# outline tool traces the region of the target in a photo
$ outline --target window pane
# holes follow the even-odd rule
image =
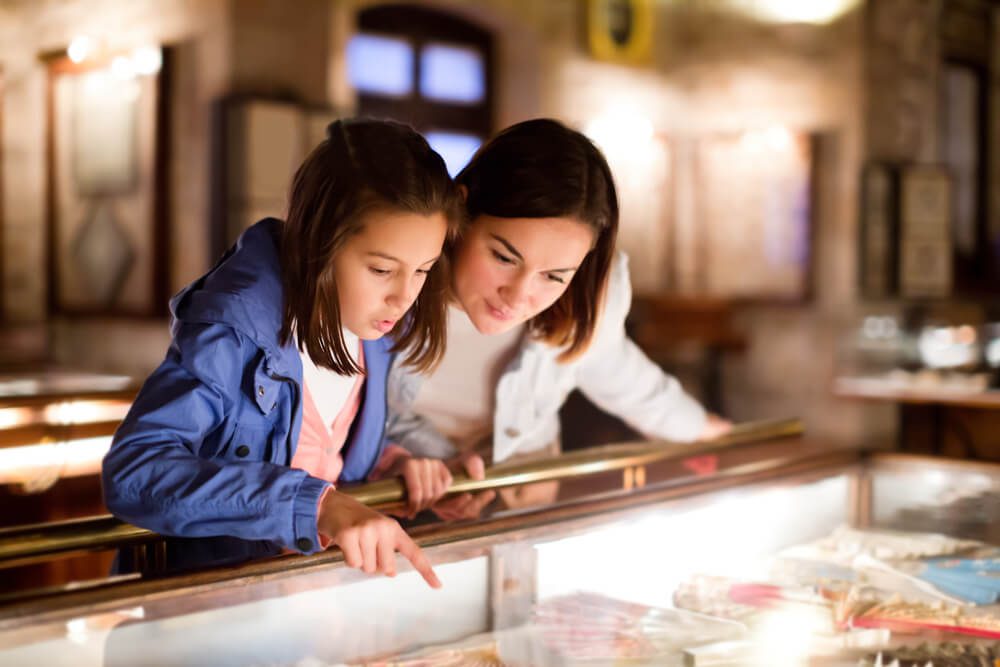
[[[347,53],[349,78],[353,86],[359,91],[390,96],[404,96],[410,94],[413,88],[412,76],[414,55],[412,47],[406,40],[361,33],[352,37],[348,45]]]
[[[477,136],[439,131],[425,133],[426,138],[431,147],[441,155],[445,162],[450,175],[454,177],[465,166],[482,143],[482,139]]]
[[[481,102],[485,94],[485,75],[482,54],[473,48],[455,46],[438,43],[425,46],[421,51],[420,92],[422,96],[435,100],[471,104]]]

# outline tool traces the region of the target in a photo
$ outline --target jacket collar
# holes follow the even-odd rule
[[[283,312],[283,291],[279,258],[280,220],[267,218],[249,227],[208,273],[186,287],[170,301],[173,329],[182,323],[210,323],[228,326],[249,338],[265,352],[270,369],[277,373],[287,375],[300,368],[297,351],[294,344],[282,346],[279,341]]]

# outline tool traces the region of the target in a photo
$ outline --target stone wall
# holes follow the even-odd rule
[[[664,210],[675,205],[659,187],[670,175],[672,140],[711,131],[747,129],[767,123],[821,134],[820,177],[815,223],[814,287],[811,300],[802,304],[744,307],[738,322],[750,337],[749,349],[726,364],[727,405],[736,419],[802,415],[815,436],[845,444],[888,436],[892,422],[888,411],[865,409],[831,399],[829,387],[840,340],[864,308],[856,294],[857,179],[864,150],[864,21],[858,8],[828,25],[771,25],[720,8],[727,3],[657,3],[656,45],[652,66],[638,68],[593,61],[586,52],[580,1],[488,0],[476,3],[436,0],[425,3],[453,11],[492,29],[496,37],[497,125],[502,126],[537,115],[556,116],[581,129],[622,107],[640,114],[651,125],[653,152],[640,164],[627,154],[610,155],[623,191],[622,246],[633,254],[634,281],[640,289],[664,288],[666,264],[679,276],[691,270],[692,257],[670,255],[663,229]],[[296,13],[277,0],[47,0],[0,5],[0,66],[4,71],[3,144],[4,293],[10,319],[23,321],[44,319],[44,107],[45,71],[36,54],[64,48],[75,34],[89,33],[123,48],[141,40],[177,45],[171,173],[171,287],[175,290],[205,270],[211,262],[210,171],[212,106],[223,95],[240,91],[291,96],[310,104],[352,109],[355,100],[345,77],[344,47],[352,32],[354,12],[372,2],[361,0],[296,2]],[[142,374],[159,362],[167,341],[165,321],[53,321],[57,361],[79,367]]]
[[[211,264],[213,223],[210,219],[213,112],[222,96],[244,92],[291,96],[316,105],[327,101],[330,17],[330,5],[324,0],[296,2],[296,12],[288,12],[285,3],[232,0],[43,0],[5,4],[0,12],[0,65],[4,74],[3,121],[3,183],[4,267],[3,285],[7,318],[20,323],[46,319],[45,230],[45,111],[46,69],[38,55],[64,50],[75,35],[88,34],[111,53],[145,44],[165,44],[174,50],[171,109],[172,139],[169,164],[170,236],[169,286],[172,293],[204,271]],[[165,320],[79,319],[48,319],[56,363],[95,370],[145,374],[160,361],[169,339]]]

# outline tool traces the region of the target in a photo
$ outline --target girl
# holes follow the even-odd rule
[[[610,169],[600,151],[584,136],[555,121],[542,119],[513,125],[482,147],[456,179],[465,197],[468,221],[451,253],[452,270],[447,352],[437,371],[423,379],[400,365],[393,366],[389,383],[390,439],[418,455],[445,458],[460,455],[468,470],[479,469],[483,455],[498,463],[517,455],[556,453],[560,450],[558,412],[569,393],[577,387],[595,403],[648,436],[683,441],[715,437],[727,431],[731,424],[707,413],[625,335],[624,320],[632,301],[626,256],[613,250],[618,226],[618,202]],[[491,496],[462,497],[437,506],[439,515],[475,515]]]
[[[374,473],[404,476],[412,512],[446,489],[451,477],[441,461],[422,461],[405,455],[383,456],[386,375],[394,351],[403,367],[419,372],[432,368],[443,354],[446,314],[442,246],[457,220],[461,202],[440,158],[413,130],[395,123],[359,120],[333,122],[324,141],[309,155],[294,177],[286,222],[268,218],[249,228],[211,271],[180,292],[171,302],[173,340],[162,365],[147,379],[104,459],[102,479],[106,503],[115,516],[165,535],[185,537],[227,536],[217,541],[178,541],[190,547],[175,560],[189,560],[194,551],[226,559],[279,552],[281,547],[309,554],[334,543],[341,547],[348,566],[394,575],[396,550],[406,557],[432,586],[440,585],[426,558],[396,522],[335,491],[333,482],[362,480]],[[382,337],[393,333],[395,345]]]

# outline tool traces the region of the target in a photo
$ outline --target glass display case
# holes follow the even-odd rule
[[[120,376],[52,371],[32,374],[0,375],[0,485],[18,485],[28,493],[44,491],[60,479],[92,475],[99,471],[100,460],[109,447],[111,435],[128,410],[138,388],[129,376]]]
[[[0,504],[4,509],[0,522],[0,529],[17,524],[51,522],[106,512],[102,501],[99,472],[102,458],[109,448],[114,431],[127,412],[138,389],[136,382],[128,376],[86,373],[64,370],[24,371],[0,375]],[[110,559],[90,559],[36,567],[12,577],[9,571],[0,571],[0,591],[55,583],[66,578],[91,577],[107,570]]]
[[[908,456],[815,450],[797,441],[755,451],[752,457],[678,480],[658,475],[655,465],[644,467],[645,483],[636,485],[637,466],[600,473],[585,493],[573,493],[571,479],[554,503],[536,507],[498,510],[476,522],[417,526],[410,531],[432,562],[444,588],[435,591],[401,561],[396,578],[373,577],[345,567],[336,550],[310,556],[287,556],[211,572],[115,583],[0,603],[0,665],[43,665],[371,665],[747,664],[699,661],[697,650],[660,651],[655,658],[623,654],[613,661],[578,655],[571,661],[553,640],[551,622],[574,621],[580,611],[566,612],[566,601],[596,600],[638,613],[645,623],[672,623],[678,588],[698,574],[748,581],[759,580],[767,557],[791,546],[820,540],[842,527],[930,531],[995,543],[1000,509],[1000,466]],[[797,627],[772,628],[763,665],[857,665],[868,648],[845,645],[845,650],[820,662],[795,652]],[[689,612],[685,619],[717,640],[747,641],[747,630],[738,623],[706,620]],[[390,656],[424,650],[423,662],[402,662]],[[865,637],[885,643],[889,633]]]

